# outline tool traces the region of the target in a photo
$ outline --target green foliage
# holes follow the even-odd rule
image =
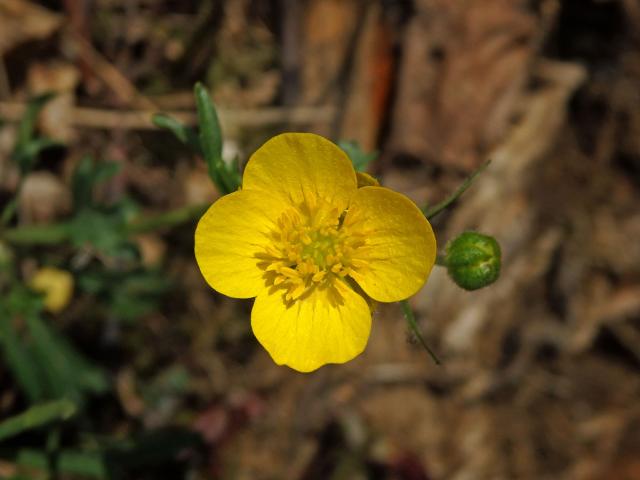
[[[351,160],[356,171],[362,172],[366,172],[370,163],[376,160],[379,155],[377,151],[367,153],[363,151],[357,142],[343,140],[338,142],[338,146],[348,155]]]
[[[95,309],[108,310],[112,316],[120,320],[131,322],[156,309],[163,296],[171,285],[170,281],[163,277],[160,271],[142,269],[138,267],[130,270],[118,270],[90,269],[81,273],[78,278],[78,285],[81,290],[92,296],[95,300]]]
[[[25,394],[32,403],[44,400],[67,398],[81,404],[89,393],[103,393],[109,386],[102,371],[87,360],[70,345],[64,336],[49,326],[42,316],[42,302],[39,296],[17,284],[8,294],[6,304],[0,310],[0,344],[16,381],[22,387]]]
[[[17,139],[11,155],[13,160],[16,164],[22,176],[21,182],[18,188],[20,190],[24,177],[33,169],[41,152],[49,148],[54,147],[61,146],[60,142],[44,137],[37,136],[36,127],[38,114],[46,104],[53,96],[52,94],[43,94],[32,99],[28,102],[26,111],[19,125]],[[8,224],[13,217],[17,209],[17,202],[18,194],[6,204],[0,215],[0,225]]]
[[[94,205],[94,199],[93,197],[95,188],[102,183],[108,180],[118,173],[121,165],[113,162],[95,162],[90,156],[84,156],[76,167],[73,174],[72,183],[73,202],[76,210],[81,210]]]
[[[72,416],[77,412],[77,406],[71,401],[67,399],[62,399],[34,405],[21,414],[15,415],[5,420],[0,423],[0,441],[12,436],[17,435],[25,431],[40,427],[58,420],[66,420]]]
[[[199,124],[199,133],[175,119],[163,114],[155,114],[152,119],[153,123],[160,128],[170,131],[177,139],[190,148],[197,154],[202,155],[207,165],[210,178],[220,193],[227,194],[237,190],[241,184],[241,176],[238,162],[226,163],[223,158],[223,139],[219,119],[214,105],[207,90],[201,83],[197,83],[194,88]]]
[[[47,102],[55,96],[50,93],[46,93],[33,98],[28,102],[26,111],[18,127],[18,135],[12,156],[16,162],[22,174],[25,175],[31,171],[35,165],[38,156],[44,149],[62,145],[54,140],[43,137],[36,137],[36,131],[37,119],[40,112]]]
[[[199,122],[199,135],[201,148],[208,167],[210,177],[221,193],[225,194],[230,193],[238,189],[241,183],[240,174],[225,163],[222,156],[223,138],[217,113],[209,94],[204,86],[200,83],[196,83],[194,90]]]
[[[20,469],[31,473],[38,472],[48,472],[52,466],[54,470],[62,474],[78,476],[89,479],[105,479],[110,478],[106,461],[101,453],[88,451],[66,450],[56,451],[55,460],[53,463],[51,457],[47,452],[28,448],[19,450],[16,459],[16,463]],[[34,477],[19,477],[32,479]]]
[[[175,119],[165,114],[154,114],[151,121],[158,127],[170,131],[181,142],[189,147],[195,152],[202,155],[202,150],[198,134],[191,128],[187,126]]]
[[[26,432],[47,438],[43,450],[4,443],[0,449],[0,456],[18,465],[18,473],[14,478],[52,478],[49,474],[74,475],[84,478],[114,478],[125,473],[129,467],[118,463],[125,460],[135,467],[138,463],[130,457],[145,454],[157,464],[165,460],[148,452],[149,439],[130,439],[126,446],[91,439],[90,445],[74,449],[62,448],[62,428],[68,428],[70,418],[82,419],[91,396],[106,394],[111,386],[104,371],[79,352],[62,332],[53,326],[44,310],[43,297],[26,286],[19,267],[27,257],[47,266],[53,256],[57,266],[75,258],[66,268],[73,272],[79,292],[91,299],[91,320],[109,317],[131,322],[155,309],[170,284],[161,271],[145,269],[141,264],[140,254],[132,238],[135,233],[184,223],[203,210],[199,207],[164,213],[136,222],[140,210],[136,203],[126,198],[107,205],[99,200],[95,189],[118,173],[118,163],[100,162],[85,156],[72,175],[73,215],[64,222],[47,225],[29,225],[12,228],[0,227],[0,357],[30,407],[0,423],[0,441]],[[14,157],[23,178],[36,165],[42,149],[54,143],[36,136],[35,122],[38,113],[49,97],[42,97],[31,103],[22,122]],[[180,439],[150,435],[152,447],[160,448],[160,455],[176,456],[179,448],[185,445]],[[169,390],[184,388],[185,377],[177,372],[153,390],[159,398]],[[17,205],[17,193],[2,213],[2,222],[5,226],[13,218]],[[52,247],[45,252],[32,248],[39,245]]]

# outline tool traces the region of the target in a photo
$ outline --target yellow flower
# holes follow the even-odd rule
[[[44,305],[47,310],[53,313],[58,313],[64,309],[70,301],[72,296],[74,285],[73,277],[69,272],[55,268],[49,267],[43,267],[37,271],[30,281],[30,286],[35,290],[44,294]]]
[[[251,316],[253,333],[278,365],[285,364],[301,372],[312,371],[328,363],[345,363],[361,353],[366,345],[371,329],[371,313],[366,297],[382,302],[394,302],[410,297],[423,286],[435,261],[436,242],[430,225],[416,205],[405,196],[383,187],[368,186],[358,189],[356,174],[348,157],[339,147],[316,134],[287,133],[272,138],[254,153],[245,167],[242,190],[226,195],[214,203],[200,220],[195,233],[195,255],[203,276],[212,288],[230,297],[243,298],[256,297]]]

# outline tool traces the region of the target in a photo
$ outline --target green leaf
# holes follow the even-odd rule
[[[72,188],[75,210],[80,210],[93,205],[93,195],[96,186],[117,174],[120,169],[120,164],[113,162],[97,162],[89,156],[85,156],[79,163],[74,171],[72,181]]]
[[[26,321],[31,337],[31,353],[38,363],[42,371],[49,398],[59,398],[66,397],[81,403],[86,392],[101,393],[107,390],[108,386],[106,378],[100,369],[91,364],[72,347],[63,336],[51,328],[37,315],[28,315]]]
[[[104,455],[98,452],[87,452],[71,450],[63,450],[56,453],[56,461],[55,463],[56,471],[65,475],[75,475],[84,478],[88,478],[105,479],[109,478],[108,469],[105,462]],[[48,472],[51,458],[46,452],[33,449],[22,449],[18,453],[16,462],[21,469],[28,470],[39,470],[44,472]]]
[[[132,469],[141,468],[152,466],[156,467],[165,463],[178,460],[178,454],[186,449],[200,445],[201,437],[192,431],[178,428],[168,428],[150,431],[132,440],[128,439],[110,447],[105,453],[108,465],[113,469],[115,474],[125,472]]]
[[[43,225],[27,225],[12,229],[8,229],[2,233],[2,238],[8,242],[17,245],[54,245],[62,243],[68,240],[70,235],[70,224],[66,223]]]
[[[26,110],[18,126],[18,137],[14,149],[14,157],[18,162],[18,166],[23,175],[31,170],[33,164],[28,163],[30,157],[23,154],[29,148],[28,146],[34,139],[39,114],[43,107],[54,97],[54,93],[46,93],[37,96],[29,100]]]
[[[26,174],[33,168],[35,157],[39,151],[51,145],[51,140],[40,139],[35,146],[30,146],[33,142],[39,113],[49,100],[54,97],[54,93],[47,93],[34,97],[29,101],[24,115],[18,127],[18,131],[17,140],[14,149],[14,158],[17,162],[22,174]]]
[[[111,214],[92,209],[84,209],[77,214],[69,224],[69,234],[73,245],[79,248],[90,245],[101,252],[112,256],[118,253],[127,241],[125,228],[125,224],[122,218],[116,214]]]
[[[171,284],[159,271],[138,269],[125,271],[109,271],[97,270],[84,272],[78,279],[78,287],[96,298],[96,305],[102,306],[112,314],[117,320],[132,321],[156,309],[164,294],[170,288]]]
[[[41,379],[41,374],[35,361],[26,349],[22,340],[16,333],[12,324],[12,317],[6,309],[0,307],[0,344],[3,350],[5,359],[16,381],[31,403],[44,399],[44,390]]]
[[[168,130],[173,133],[176,138],[184,144],[188,146],[198,154],[203,154],[202,149],[200,144],[200,140],[196,132],[191,128],[185,125],[179,121],[167,115],[159,113],[152,116],[152,122],[158,127]]]
[[[349,156],[356,171],[363,172],[367,170],[369,164],[377,158],[379,154],[377,151],[367,153],[363,151],[357,142],[353,141],[347,141],[343,140],[338,142],[338,146]]]
[[[222,152],[223,140],[219,120],[215,108],[209,95],[206,89],[201,83],[197,83],[194,89],[198,114],[200,143],[205,160],[207,164],[210,177],[222,194],[227,194],[237,190],[239,185],[232,176],[229,167],[223,162]]]
[[[42,151],[52,148],[62,147],[65,145],[58,141],[44,137],[31,140],[21,147],[14,150],[13,157],[16,162],[21,166],[21,170],[23,174],[27,173],[35,166],[37,157],[39,156]]]
[[[0,423],[0,441],[23,432],[40,427],[44,425],[55,421],[68,419],[77,412],[77,407],[73,402],[67,399],[62,399],[32,406],[24,412],[14,416]]]

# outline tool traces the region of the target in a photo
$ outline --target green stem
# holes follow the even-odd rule
[[[14,245],[54,245],[63,243],[69,240],[70,236],[69,223],[59,223],[59,224],[23,226],[4,230],[0,230],[0,238]],[[204,205],[188,206],[151,216],[128,225],[126,229],[129,234],[135,234],[148,232],[164,228],[172,228],[199,218],[210,205]]]
[[[491,161],[492,160],[488,160],[479,167],[467,177],[454,193],[439,203],[432,207],[428,208],[427,207],[423,208],[423,212],[427,218],[430,220],[440,213],[459,198],[471,185],[477,176],[487,168]]]
[[[64,223],[59,224],[39,225],[29,225],[8,229],[0,232],[0,237],[10,243],[17,245],[53,245],[62,243],[68,240],[69,236],[69,229],[68,224]]]
[[[25,175],[21,176],[14,196],[7,204],[3,210],[0,216],[0,225],[7,226],[17,211],[19,198],[24,183]]]
[[[127,231],[132,234],[143,233],[165,228],[170,228],[195,220],[203,215],[210,205],[204,205],[188,206],[151,216],[145,219],[137,221],[127,227]]]
[[[408,300],[403,300],[399,302],[402,308],[405,320],[406,320],[410,329],[419,341],[423,347],[428,353],[436,364],[440,366],[441,362],[437,356],[430,348],[423,337],[417,324],[413,310],[409,304]]]
[[[68,399],[61,399],[35,405],[24,412],[9,418],[0,423],[0,439],[4,440],[11,437],[26,431],[41,427],[52,422],[67,420],[76,413],[77,409],[76,405]]]

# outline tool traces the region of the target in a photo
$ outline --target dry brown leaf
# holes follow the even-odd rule
[[[497,142],[507,131],[520,95],[529,75],[529,65],[533,56],[533,37],[536,20],[526,9],[525,2],[505,0],[474,0],[463,2],[452,2],[448,0],[423,0],[417,4],[418,15],[414,17],[406,32],[405,49],[400,74],[397,103],[394,114],[393,149],[419,158],[460,168],[469,169],[479,164],[483,153]]]
[[[25,179],[19,194],[19,210],[20,218],[23,223],[49,223],[55,219],[65,215],[71,211],[71,195],[67,186],[57,177],[51,173],[44,171],[37,171],[28,175]]]
[[[34,40],[41,40],[48,37],[58,29],[62,24],[62,17],[42,7],[25,0],[3,0],[0,3],[0,55],[4,54],[13,48],[27,41]]]
[[[75,95],[74,91],[80,80],[80,74],[76,67],[66,63],[53,62],[48,64],[34,63],[28,70],[28,84],[32,94],[40,94],[48,92],[54,93],[55,97],[46,104],[39,115],[39,126],[44,134],[57,140],[68,143],[74,139],[74,130],[72,124],[73,108],[75,104]]]

